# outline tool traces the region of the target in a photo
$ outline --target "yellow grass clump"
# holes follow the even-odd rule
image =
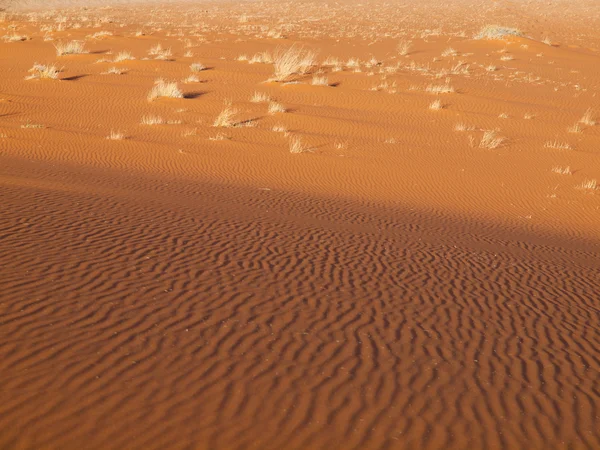
[[[83,42],[74,40],[69,42],[63,43],[58,43],[54,45],[58,56],[68,55],[75,54],[81,54],[88,53],[84,46]]]
[[[312,151],[309,147],[305,145],[299,137],[291,137],[289,143],[289,147],[290,153],[294,154],[298,154]]]
[[[169,82],[162,79],[158,79],[148,95],[148,100],[152,101],[160,97],[179,98],[183,98],[183,93],[179,89],[176,82]]]
[[[285,50],[279,48],[275,53],[273,58],[274,72],[271,81],[283,82],[288,81],[294,76],[307,74],[315,63],[316,54],[311,51],[307,51],[301,48],[293,46]]]
[[[224,109],[218,115],[213,124],[213,127],[232,127],[236,125],[234,118],[238,111],[232,107],[231,103],[226,101]]]
[[[58,79],[58,75],[60,71],[55,65],[44,65],[35,63],[31,69],[29,69],[30,75],[26,77],[27,80],[34,79]]]

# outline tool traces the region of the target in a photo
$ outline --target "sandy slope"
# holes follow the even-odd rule
[[[586,1],[560,15],[564,2],[494,3],[475,8],[468,2],[437,9],[434,2],[393,4],[247,3],[240,7],[225,3],[165,7],[80,9],[5,15],[0,36],[27,36],[0,42],[0,449],[600,449],[599,245],[600,191],[589,184],[599,178],[600,125],[578,122],[588,108],[600,109],[598,12]],[[331,86],[312,86],[312,73],[291,84],[266,83],[273,66],[237,59],[295,43],[320,51],[317,66]],[[522,28],[526,36],[496,41],[470,39],[483,24],[496,22]],[[187,98],[146,100],[157,77],[176,80]],[[61,80],[24,80],[34,62],[58,64]],[[238,128],[211,127],[226,98],[236,107]],[[53,43],[83,39],[89,54],[56,57]],[[256,90],[285,105],[286,113],[268,114],[266,104],[249,101]],[[481,138],[490,129],[507,139],[496,149],[481,148]],[[173,50],[169,60],[148,59],[148,50],[157,43]],[[292,137],[300,137],[313,151],[293,156],[287,150]],[[195,82],[183,83],[195,61],[207,66]],[[452,85],[454,93],[432,95],[427,86]],[[399,39],[413,43],[408,56],[396,54]],[[136,60],[111,62],[120,51],[130,51]],[[147,115],[161,116],[163,125],[141,125]],[[339,70],[323,61],[330,55],[341,61]],[[126,140],[107,140],[111,131],[122,131]],[[104,73],[111,67],[121,68],[123,75]],[[552,143],[569,144],[569,149],[547,147]],[[428,109],[439,98],[444,109]]]

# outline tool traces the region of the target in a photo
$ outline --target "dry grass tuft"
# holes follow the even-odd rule
[[[195,73],[197,73],[206,70],[206,66],[200,63],[194,63],[190,65],[190,70]]]
[[[410,50],[412,46],[412,42],[410,41],[402,40],[398,43],[397,48],[398,54],[401,56],[405,56],[409,55]]]
[[[283,82],[288,81],[294,76],[306,74],[315,64],[316,54],[311,51],[307,51],[300,47],[292,46],[285,50],[281,49],[276,50],[273,60],[274,68],[274,73],[271,81]]]
[[[496,130],[488,130],[484,132],[484,133],[479,144],[479,148],[491,149],[495,149],[501,146],[507,139],[498,135]]]
[[[444,57],[452,56],[456,56],[457,55],[457,51],[454,48],[450,47],[443,51],[441,55]]]
[[[586,180],[576,188],[580,189],[587,190],[591,190],[596,191],[599,187],[596,179],[589,179],[591,180]]]
[[[112,74],[121,75],[127,72],[125,71],[127,70],[116,68],[118,67],[111,67],[106,71],[101,74]]]
[[[232,127],[236,125],[234,118],[238,111],[234,109],[229,101],[226,100],[224,109],[218,115],[213,124],[213,127]]]
[[[282,133],[288,133],[288,129],[283,125],[281,124],[277,124],[272,127],[272,131]]]
[[[590,108],[586,110],[586,111],[582,117],[578,122],[589,126],[595,126],[597,123],[595,119],[593,110]]]
[[[249,60],[249,64],[261,63],[264,64],[271,64],[274,62],[273,58],[269,52],[262,52],[256,54]]]
[[[317,86],[328,86],[328,80],[327,76],[319,75],[315,74],[312,79],[311,84]]]
[[[289,143],[289,147],[290,153],[295,154],[305,153],[308,152],[312,152],[312,149],[305,145],[299,137],[291,137]]]
[[[446,82],[446,84],[442,85],[431,85],[427,86],[426,91],[427,92],[435,94],[439,94],[454,93],[455,89],[448,83],[450,82]]]
[[[60,70],[54,65],[43,65],[35,63],[31,69],[29,69],[30,75],[25,78],[26,80],[35,79],[58,79],[58,74],[59,76]]]
[[[190,75],[184,79],[183,80],[184,83],[196,83],[200,82],[200,79],[195,75]]]
[[[68,55],[73,54],[82,54],[89,53],[85,50],[83,42],[74,40],[66,43],[58,43],[54,45],[58,56]]]
[[[221,133],[217,133],[217,135],[208,138],[210,139],[208,140],[215,141],[229,140],[231,138]]]
[[[112,140],[121,140],[125,139],[125,134],[119,131],[115,131],[111,130],[110,134],[107,137],[107,139]]]
[[[444,108],[444,107],[440,99],[437,99],[429,105],[429,109],[432,110],[440,110]]]
[[[6,42],[20,42],[24,41],[29,40],[29,37],[24,35],[19,35],[13,32],[12,34],[8,35],[4,35],[2,39]]]
[[[146,125],[156,125],[163,124],[165,123],[162,117],[158,116],[154,116],[148,115],[150,116],[143,116],[142,121],[141,119],[141,124]]]
[[[172,54],[171,48],[163,49],[161,44],[160,43],[150,48],[148,54],[152,56],[155,56],[155,59],[161,60],[165,60],[171,58]]]
[[[286,111],[285,107],[281,104],[276,102],[271,101],[269,104],[268,110],[269,114],[283,113],[287,112]]]
[[[560,142],[557,140],[553,140],[555,141],[550,141],[546,142],[545,147],[546,148],[554,149],[559,150],[571,150],[572,148],[570,144],[568,143]]]
[[[469,126],[463,123],[459,123],[455,125],[454,130],[459,132],[470,131],[474,130],[475,128],[471,126]]]
[[[148,95],[148,100],[152,101],[160,97],[179,98],[183,98],[183,93],[179,89],[176,82],[168,82],[162,79],[158,79]]]
[[[563,175],[572,175],[572,170],[571,172],[570,166],[568,166],[564,168],[560,166],[556,166],[552,168],[552,172]]]
[[[250,100],[250,101],[254,103],[258,103],[269,102],[271,99],[268,94],[262,92],[258,92],[256,90]]]
[[[114,62],[119,62],[129,60],[133,60],[135,59],[130,52],[126,51],[120,51],[116,56],[114,60]]]

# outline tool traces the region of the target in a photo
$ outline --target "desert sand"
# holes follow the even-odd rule
[[[600,9],[595,1],[458,1],[204,2],[32,0],[4,3],[0,27],[0,449],[263,449],[439,449],[600,449],[600,433],[600,137]],[[280,63],[286,56],[297,62],[287,73]]]

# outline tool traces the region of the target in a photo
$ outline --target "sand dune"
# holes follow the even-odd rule
[[[9,8],[0,25],[0,375],[0,448],[15,449],[599,449],[600,285],[598,157],[600,132],[597,11],[586,1],[558,16],[563,4],[496,2],[476,9],[467,1],[440,9],[434,3],[201,3],[160,8],[127,4],[82,10],[78,4],[44,4],[76,9],[25,11],[42,5],[31,3]],[[256,60],[292,47],[319,52],[305,74],[293,75],[294,83],[272,83],[273,63]],[[523,32],[498,40],[472,39],[485,24],[501,22]],[[147,99],[158,78],[175,82],[181,96]],[[83,41],[85,53],[58,56],[54,44]],[[232,127],[214,127],[215,119],[230,104]],[[56,79],[41,79],[41,65],[57,67]],[[290,154],[292,139],[301,139],[305,153]],[[399,55],[401,42],[410,44],[406,55]]]

